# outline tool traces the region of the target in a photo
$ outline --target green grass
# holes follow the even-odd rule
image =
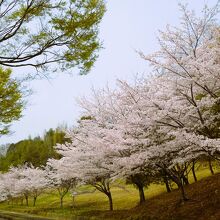
[[[9,204],[9,205],[5,202],[0,204],[0,210],[12,211],[22,213],[26,213],[35,214],[41,216],[52,217],[56,219],[63,219],[61,220],[69,219],[73,219],[74,216],[83,215],[91,211],[101,210],[108,210],[108,199],[103,193],[96,191],[93,193],[89,193],[76,196],[74,203],[70,194],[66,195],[64,199],[64,208],[59,208],[59,197],[55,190],[51,193],[45,193],[39,196],[35,207],[32,206],[32,202],[31,197],[29,202],[30,206],[28,207],[24,205],[16,204]],[[112,189],[113,202],[115,210],[123,210],[130,209],[134,207],[138,204],[139,197],[138,196],[138,191],[131,185],[124,185],[123,183],[123,187],[118,187],[114,186]],[[157,184],[152,184],[145,190],[146,200],[164,192],[165,192],[165,186]],[[196,173],[198,180],[199,180],[205,177],[210,176],[210,171],[206,167],[200,166]],[[190,172],[189,179],[190,183],[194,182],[192,175]],[[90,187],[86,187],[88,191],[88,189],[93,189]]]

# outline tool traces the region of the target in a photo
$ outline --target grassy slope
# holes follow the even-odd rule
[[[95,215],[96,219],[100,219],[111,220],[109,219],[120,220],[118,219],[129,220],[220,220],[220,174],[216,174],[216,175],[206,178],[198,182],[192,184],[186,187],[187,194],[190,201],[185,202],[180,201],[180,194],[178,190],[174,190],[173,192],[169,193],[164,193],[149,200],[145,204],[136,207],[127,211],[114,211],[113,213],[107,212],[88,213],[90,216]]]
[[[9,205],[5,203],[0,204],[0,210],[15,211],[15,212],[28,213],[44,216],[52,217],[63,220],[68,219],[74,219],[73,216],[92,216],[96,219],[127,219],[142,219],[140,216],[145,216],[143,219],[148,219],[144,214],[152,212],[152,216],[157,215],[153,212],[160,213],[165,211],[162,210],[168,210],[172,211],[172,208],[178,208],[178,204],[181,207],[186,207],[179,203],[179,192],[175,191],[170,194],[164,193],[165,187],[161,185],[156,185],[152,185],[145,191],[147,200],[146,206],[133,208],[138,205],[138,193],[136,189],[129,185],[124,186],[125,190],[114,186],[112,190],[113,194],[114,210],[119,210],[112,213],[104,211],[108,209],[108,202],[106,197],[102,193],[98,192],[90,194],[86,194],[77,196],[73,204],[72,198],[68,195],[65,199],[64,208],[62,209],[58,208],[59,206],[59,199],[56,193],[55,195],[48,194],[44,194],[39,197],[36,207],[29,207],[13,204],[14,205]],[[199,179],[209,176],[210,174],[209,170],[205,169],[201,169],[196,173]],[[193,187],[190,193],[198,193],[197,190],[203,182],[199,183],[193,184],[189,186],[189,190]],[[205,202],[199,198],[194,200],[199,200],[198,204],[202,204]],[[177,219],[168,217],[167,219],[180,220],[178,217]],[[211,186],[212,180],[211,178],[208,184]],[[187,205],[191,203],[195,205],[192,201],[188,201]],[[135,218],[129,218],[130,214]],[[155,219],[166,219],[164,218],[152,218]],[[204,194],[201,189],[201,194]],[[165,206],[166,203],[169,207]],[[109,216],[115,216],[114,218]],[[220,187],[220,183],[218,182],[218,183]],[[186,218],[187,220],[190,218]]]

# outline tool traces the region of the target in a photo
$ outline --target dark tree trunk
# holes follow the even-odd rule
[[[167,176],[164,176],[163,178],[164,184],[165,182],[166,189],[168,193],[172,191],[171,190]]]
[[[195,171],[195,161],[193,161],[192,168],[192,172],[194,179],[195,182],[197,182],[197,179]]]
[[[29,205],[28,198],[27,194],[26,196],[25,194],[26,206],[28,206]]]
[[[188,179],[184,174],[182,178],[184,185],[189,185],[189,183]]]
[[[109,210],[112,211],[113,211],[113,204],[112,195],[110,189],[110,182],[108,178],[104,179],[100,179],[102,180],[99,182],[94,183],[96,184],[92,184],[96,189],[103,193],[108,197],[109,205]]]
[[[63,208],[63,196],[61,196],[60,199],[60,208]]]
[[[74,208],[75,206],[75,196],[73,194],[72,199],[72,204]]]
[[[187,201],[188,199],[185,192],[184,185],[183,186],[182,182],[178,184],[178,188],[180,189],[181,193],[181,194],[183,201]]]
[[[214,175],[214,171],[212,165],[211,158],[208,159],[209,167],[210,171],[212,175]]]
[[[35,196],[33,200],[33,206],[37,205],[36,204],[37,197]]]
[[[142,203],[146,201],[145,200],[144,187],[141,185],[136,186],[138,187],[139,193],[139,201],[141,205]]]
[[[112,211],[113,211],[113,202],[111,192],[108,192],[107,195],[109,202],[109,210]]]

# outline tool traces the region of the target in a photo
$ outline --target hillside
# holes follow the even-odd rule
[[[187,194],[190,200],[186,202],[181,202],[178,189],[170,193],[164,193],[148,200],[142,205],[129,210],[124,211],[102,212],[91,212],[86,215],[95,217],[97,219],[109,219],[114,220],[118,219],[139,220],[220,220],[220,174],[216,174],[216,175],[206,178],[198,182],[192,184],[186,187]]]
[[[34,215],[36,220],[41,218],[36,216],[43,216],[50,219],[68,220],[72,219],[81,220],[120,220],[200,220],[220,220],[220,173],[213,176],[204,177],[208,175],[208,170],[202,170],[197,172],[199,179],[204,178],[199,181],[186,186],[186,191],[189,198],[189,201],[183,203],[180,199],[180,193],[177,189],[169,193],[164,193],[164,185],[151,185],[145,192],[147,200],[143,205],[134,207],[138,200],[138,192],[130,185],[126,185],[126,191],[116,187],[112,189],[113,193],[115,212],[104,211],[108,208],[108,202],[104,195],[98,192],[80,195],[75,199],[74,206],[70,194],[65,199],[65,206],[61,209],[59,206],[59,199],[55,191],[53,195],[45,193],[41,195],[35,207],[34,208],[30,199],[30,206],[21,205],[15,201],[12,205],[6,202],[0,203],[0,217],[6,216],[10,219],[16,219],[15,216],[19,219],[31,219],[29,214]]]

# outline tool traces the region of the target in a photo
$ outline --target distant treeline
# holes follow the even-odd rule
[[[23,140],[20,141],[16,143],[10,144],[5,155],[1,155],[0,158],[0,170],[3,171],[7,171],[10,167],[11,166],[16,166],[21,165],[26,163],[30,163],[35,167],[39,167],[43,165],[46,165],[48,158],[54,158],[59,159],[60,157],[58,153],[54,150],[53,146],[54,146],[58,143],[63,143],[69,140],[65,137],[65,133],[59,129],[50,129],[41,137],[39,136],[34,138],[30,138]]]

